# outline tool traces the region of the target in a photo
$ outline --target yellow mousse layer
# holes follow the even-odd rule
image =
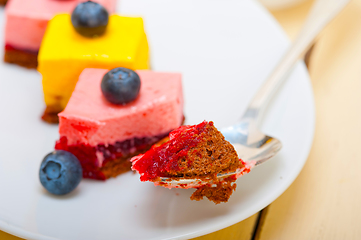
[[[47,29],[40,48],[38,58],[38,70],[42,75],[43,79],[42,81],[45,101],[46,105],[54,110],[59,111],[64,109],[74,89],[80,73],[86,68],[101,68],[110,69],[118,67],[124,67],[132,69],[149,69],[149,51],[148,44],[144,29],[142,18],[136,17],[125,17],[117,15],[110,15],[109,22],[105,33],[99,37],[89,38],[82,36],[74,30],[71,22],[71,18],[69,14],[58,14],[48,24]]]

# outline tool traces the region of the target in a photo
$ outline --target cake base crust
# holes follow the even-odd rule
[[[106,179],[110,178],[114,178],[119,175],[123,173],[127,172],[131,170],[131,165],[130,158],[119,158],[112,161],[107,162],[100,170],[104,175]]]
[[[5,5],[7,2],[7,0],[0,0],[0,5]]]
[[[55,124],[59,123],[59,119],[58,114],[59,113],[63,110],[60,106],[51,105],[53,106],[47,106],[41,118],[46,122],[51,124]]]
[[[30,68],[30,69],[37,68],[38,63],[37,60],[38,53],[36,52],[25,51],[6,46],[5,49],[4,60],[5,62],[19,65],[23,67]]]

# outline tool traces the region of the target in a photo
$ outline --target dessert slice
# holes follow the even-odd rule
[[[193,200],[200,200],[205,196],[210,200],[216,203],[227,202],[230,196],[236,187],[235,181],[237,176],[234,175],[225,179],[218,179],[217,174],[232,172],[244,168],[243,174],[249,171],[244,162],[238,158],[236,151],[230,143],[224,139],[222,133],[217,130],[212,122],[204,121],[198,125],[184,126],[180,127],[169,134],[169,141],[159,146],[154,146],[144,154],[132,158],[132,169],[140,172],[140,181],[152,181],[156,184],[170,188],[175,187],[185,188],[194,187],[186,185],[174,186],[160,180],[167,177],[169,181],[184,179],[198,179],[205,184],[196,187],[197,189],[190,198]]]
[[[39,63],[38,70],[42,75],[42,82],[46,109],[43,115],[43,119],[48,122],[58,122],[57,114],[64,109],[73,91],[80,74],[86,68],[97,68],[112,69],[118,67],[125,67],[131,69],[149,69],[149,63],[148,44],[144,30],[142,18],[136,17],[124,17],[117,15],[111,15],[105,33],[96,37],[89,37],[83,36],[76,31],[72,24],[70,14],[61,14],[55,16],[49,23],[40,50],[38,59]]]
[[[84,2],[87,0],[11,0],[7,5],[5,11],[6,18],[5,33],[5,49],[4,62],[13,63],[30,68],[37,68],[37,57],[41,42],[49,20],[57,13],[70,13],[79,2]],[[117,0],[93,0],[103,5],[109,12],[113,13],[115,10]],[[0,3],[4,3],[7,1],[0,0]]]
[[[183,103],[181,74],[175,73],[165,73],[142,70],[135,71],[140,76],[141,84],[139,94],[135,100],[124,105],[116,105],[109,102],[103,95],[101,88],[102,77],[109,71],[105,69],[85,69],[80,76],[74,91],[64,111],[59,114],[60,121],[59,130],[60,138],[54,147],[58,150],[65,150],[74,154],[79,160],[83,169],[83,177],[104,180],[130,170],[131,166],[130,157],[146,151],[155,143],[167,136],[169,132],[180,126],[183,120]]]

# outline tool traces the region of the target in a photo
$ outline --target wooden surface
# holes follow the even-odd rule
[[[259,224],[257,225],[259,219],[257,214],[237,224],[217,232],[200,237],[193,240],[214,240],[218,239],[241,240],[274,240],[320,239],[324,240],[361,239],[361,209],[359,205],[361,201],[361,153],[359,149],[361,144],[361,0],[354,0],[326,30],[317,42],[310,60],[310,74],[315,97],[316,113],[316,126],[313,146],[305,166],[298,177],[288,190],[262,212]],[[313,1],[309,0],[295,8],[271,12],[285,29],[290,38],[294,37],[302,23]],[[0,240],[16,240],[20,239],[0,231]]]
[[[190,239],[193,240],[245,240],[249,240],[253,238],[255,227],[256,227],[260,212],[256,214],[243,221],[233,225],[229,227],[207,235],[196,238]]]
[[[297,179],[285,193],[269,206],[266,212],[262,226],[258,230],[256,239],[261,240],[275,239],[279,240],[316,239],[334,240],[345,239],[361,239],[361,153],[360,149],[361,139],[361,0],[354,0],[327,29],[316,44],[310,64],[310,72],[315,99],[316,111],[316,124],[314,142],[307,163]],[[295,17],[276,11],[275,15],[289,33],[293,32],[296,27],[286,22],[286,17]]]

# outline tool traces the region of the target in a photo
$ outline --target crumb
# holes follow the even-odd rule
[[[179,196],[179,193],[176,193],[177,196]]]
[[[194,192],[190,198],[191,200],[195,200],[197,201],[202,200],[204,196],[208,198],[209,200],[215,202],[213,203],[218,204],[223,202],[227,202],[233,192],[236,188],[236,183],[232,184],[232,183],[233,182],[229,181],[227,182],[219,183],[215,186],[212,186],[206,185],[199,188]]]

